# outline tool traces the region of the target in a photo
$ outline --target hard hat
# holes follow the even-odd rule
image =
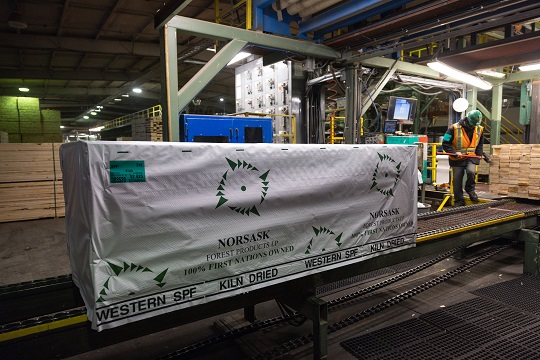
[[[482,119],[482,113],[478,110],[473,110],[469,112],[468,111],[467,116],[468,120],[471,125],[475,125],[475,126],[480,124]]]

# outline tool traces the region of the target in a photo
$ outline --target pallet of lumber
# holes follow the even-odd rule
[[[507,144],[503,145],[493,145],[493,160],[490,166],[490,177],[489,192],[493,194],[514,197],[540,200],[540,144]]]
[[[59,150],[61,144],[45,143],[40,144],[10,143],[1,143],[0,151],[3,155],[0,159],[0,222],[5,222],[65,216],[65,208],[63,195],[62,174],[60,167]]]
[[[133,140],[138,141],[150,141],[159,142],[163,141],[162,128],[162,118],[159,116],[155,117],[136,119],[132,120],[132,136]]]

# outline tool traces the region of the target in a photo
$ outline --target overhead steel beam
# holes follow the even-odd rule
[[[67,97],[90,96],[106,96],[114,94],[118,92],[118,88],[99,88],[77,87],[57,87],[37,88],[31,87],[30,92],[26,93],[29,96],[57,96],[59,95]],[[14,88],[0,88],[0,95],[7,96],[20,96],[21,92]]]
[[[383,75],[370,93],[369,90],[367,95],[364,99],[359,117],[362,117],[372,104],[381,91],[392,77],[396,70],[398,61],[394,61],[394,64],[388,68],[384,75]]]
[[[248,44],[244,41],[235,39],[228,43],[205,65],[198,71],[196,75],[185,84],[178,92],[178,101],[177,114],[183,110],[199,92],[203,90],[207,83],[211,81],[221,70],[223,68]]]
[[[180,16],[174,16],[168,23],[169,26],[174,27],[183,33],[194,36],[199,36],[223,41],[235,39],[240,40],[253,45],[288,51],[316,58],[331,59],[341,59],[341,53],[327,46],[312,43],[312,42],[296,40],[242,29]]]
[[[162,27],[172,19],[176,15],[186,7],[193,1],[191,0],[171,0],[166,3],[164,7],[160,9],[154,18],[154,25],[157,30]]]
[[[90,53],[144,56],[159,57],[159,45],[150,43],[142,42],[119,41],[98,39],[94,40],[81,38],[23,34],[9,33],[0,33],[0,48],[28,49],[47,50],[60,50]]]
[[[101,71],[93,70],[73,71],[35,69],[25,68],[27,69],[0,69],[0,79],[21,79],[66,80],[109,81],[134,81],[144,75],[144,73],[140,72]]]
[[[397,61],[392,59],[380,57],[365,59],[361,61],[362,66],[374,68],[390,68],[395,66],[395,70],[399,72],[403,72],[408,74],[426,77],[436,79],[442,79],[439,72],[435,71],[428,67],[423,65],[407,63],[402,61]]]

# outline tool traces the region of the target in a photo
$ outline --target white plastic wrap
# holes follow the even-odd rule
[[[94,329],[100,330],[245,292],[414,246],[416,238],[417,200],[417,159],[415,146],[391,145],[321,145],[230,144],[124,142],[79,142],[61,145],[60,153],[63,175],[69,252],[74,281],[80,289]]]

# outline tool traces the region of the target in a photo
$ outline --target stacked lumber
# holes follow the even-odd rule
[[[4,132],[8,134],[8,142],[21,142],[19,120],[19,115],[17,107],[17,97],[10,97],[4,96],[0,98],[0,131]]]
[[[155,116],[157,117],[144,118],[136,119],[132,120],[132,136],[133,140],[138,141],[154,141],[159,142],[163,141],[162,122],[161,116]]]
[[[504,145],[493,145],[493,161],[490,165],[490,182],[489,189],[490,193],[514,197],[540,200],[540,144],[508,144]]]
[[[65,207],[63,197],[62,175],[59,160],[59,148],[61,144],[44,143],[40,144],[7,144],[0,144],[0,151],[3,155],[0,159],[0,222],[4,222],[57,217],[65,216]]]
[[[22,143],[62,142],[62,137],[60,127],[61,120],[59,111],[55,110],[40,110],[39,99],[30,97],[0,97],[0,132],[7,132],[9,143]]]
[[[477,174],[482,175],[489,175],[490,173],[490,168],[488,163],[484,161],[480,161],[480,164],[478,165]],[[490,150],[491,146],[490,144],[484,144],[483,147],[483,152],[487,154],[490,154]]]

